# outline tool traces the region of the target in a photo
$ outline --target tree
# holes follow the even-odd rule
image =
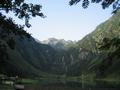
[[[111,5],[113,5],[113,13],[117,13],[116,12],[120,7],[120,1],[118,0],[91,0],[91,3],[101,3],[103,9],[105,9],[109,7]],[[83,0],[82,2],[82,6],[83,8],[87,8],[89,6],[90,2],[90,0]],[[71,5],[74,5],[81,1],[82,0],[72,0],[68,3]]]
[[[36,5],[38,4],[33,5],[32,3],[29,4],[25,3],[25,0],[0,0],[0,10],[2,11],[6,11],[6,13],[9,13],[10,11],[14,13],[16,17],[17,16],[19,19],[23,19],[24,17],[25,21],[25,25],[29,28],[31,25],[29,24],[29,20],[32,16],[33,17],[39,16],[43,18],[45,17],[43,13],[41,11],[42,6],[40,5]]]

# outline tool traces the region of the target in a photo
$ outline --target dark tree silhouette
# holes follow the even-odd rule
[[[36,5],[38,4],[33,5],[32,3],[28,4],[29,3],[25,3],[25,0],[0,0],[0,11],[3,12],[1,11],[6,11],[6,13],[9,13],[10,11],[14,13],[16,17],[17,16],[19,19],[23,19],[24,17],[25,21],[25,25],[29,28],[31,25],[29,24],[29,20],[32,16],[33,17],[39,16],[43,18],[45,17],[43,13],[41,11],[42,6],[40,5]]]
[[[83,0],[82,2],[82,6],[83,8],[87,8],[88,7],[90,3],[101,3],[103,9],[105,9],[109,7],[111,5],[113,5],[113,13],[117,13],[116,12],[120,7],[120,1],[118,0]],[[81,1],[82,0],[72,0],[68,3],[71,5],[74,5]]]

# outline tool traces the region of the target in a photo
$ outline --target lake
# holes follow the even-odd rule
[[[99,80],[93,81],[81,81],[83,82],[77,81],[72,81],[58,80],[45,80],[41,81],[39,84],[35,84],[29,85],[31,84],[25,85],[25,90],[120,90],[120,86],[119,82],[112,82],[98,81]]]
[[[71,80],[59,80],[49,79],[51,80],[47,79],[41,79],[36,83],[28,84],[28,83],[23,85],[25,85],[25,90],[120,90],[120,82],[116,81],[111,81],[107,82],[109,81],[96,80],[92,81],[94,80],[88,81],[73,80],[69,81]],[[14,90],[13,87],[6,85],[0,85],[0,90]]]

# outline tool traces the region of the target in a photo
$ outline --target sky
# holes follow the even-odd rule
[[[112,8],[111,7],[105,10],[103,10],[100,4],[90,4],[89,7],[90,8],[84,9],[81,7],[81,3],[76,4],[78,5],[69,6],[69,0],[28,0],[28,2],[37,3],[41,4],[43,7],[42,6],[42,11],[47,17],[43,19],[43,18],[38,17],[34,18],[31,19],[30,22],[32,25],[33,26],[29,29],[26,30],[30,33],[31,33],[34,38],[36,38],[41,41],[49,38],[53,38],[53,37],[58,39],[73,40],[79,40],[83,38],[86,35],[92,32],[98,25],[106,20],[111,17]]]

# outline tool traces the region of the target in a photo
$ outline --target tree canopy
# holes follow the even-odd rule
[[[105,9],[109,7],[111,4],[113,7],[113,13],[115,13],[120,7],[120,1],[118,0],[83,0],[82,2],[82,6],[83,8],[87,8],[88,7],[90,3],[101,3],[103,9]],[[74,5],[80,2],[82,0],[72,0],[68,3],[71,5]]]
[[[26,3],[25,0],[0,0],[0,13],[2,13],[2,11],[6,11],[6,13],[9,13],[10,11],[14,13],[16,17],[17,16],[19,19],[23,19],[24,17],[25,22],[25,26],[27,26],[29,28],[31,26],[29,22],[29,20],[32,16],[33,17],[39,16],[43,18],[45,17],[43,13],[41,12],[42,6],[39,4]],[[88,0],[83,0],[82,2],[82,6],[83,8],[87,8],[88,7],[90,3],[101,3],[103,9],[105,9],[111,5],[113,5],[113,12],[115,13],[120,7],[120,5],[119,0],[90,0],[92,1]],[[82,0],[72,0],[68,3],[71,5],[74,5],[81,1]]]
[[[39,16],[43,18],[45,17],[43,13],[41,11],[42,6],[38,4],[35,4],[35,5],[31,3],[29,4],[24,1],[26,0],[0,0],[0,10],[2,14],[2,11],[6,11],[6,13],[9,13],[10,11],[14,13],[16,17],[17,16],[19,19],[23,19],[24,17],[25,21],[25,25],[28,27],[32,26],[29,24],[29,20],[32,16],[33,17]]]

